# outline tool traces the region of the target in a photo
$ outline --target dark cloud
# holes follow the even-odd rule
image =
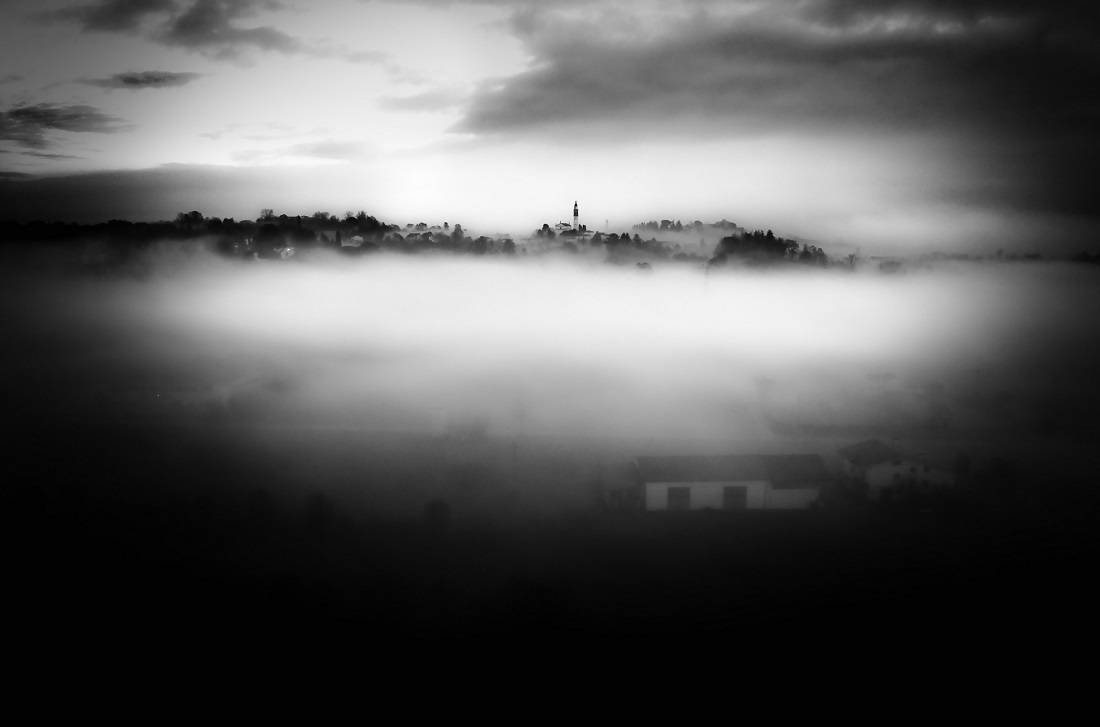
[[[47,22],[75,22],[85,31],[124,32],[136,32],[151,18],[159,18],[178,9],[176,0],[100,0],[95,2],[39,13],[36,17]]]
[[[499,7],[503,7],[511,9],[530,8],[543,8],[594,5],[599,3],[592,0],[403,0],[403,4],[414,5],[425,7],[437,7],[448,8],[454,6],[469,5]],[[364,4],[375,4],[380,0],[357,0]],[[709,0],[689,0],[693,3],[706,2]]]
[[[936,137],[955,139],[966,152],[970,175],[958,195],[1004,205],[1026,200],[1045,209],[1100,216],[1100,205],[1083,192],[1100,160],[1096,129],[1100,128],[1100,49],[1097,11],[1069,1],[1051,3],[917,0],[830,0],[743,7],[743,13],[724,13],[723,3],[687,3],[687,11],[653,32],[615,33],[566,13],[519,10],[511,23],[533,58],[528,71],[487,84],[474,97],[456,130],[484,135],[543,135],[555,138],[620,137],[631,133],[658,137],[735,136],[781,133]]]
[[[236,21],[261,7],[278,8],[277,4],[252,0],[197,0],[186,11],[172,19],[167,29],[159,38],[165,44],[209,53],[218,58],[237,58],[243,47],[290,54],[302,52],[306,49],[301,42],[286,33],[267,26],[243,27]]]
[[[246,27],[239,21],[261,10],[278,10],[286,6],[274,0],[195,0],[189,3],[178,0],[102,0],[96,2],[38,14],[40,20],[75,23],[84,31],[118,32],[128,34],[150,34],[151,39],[166,45],[197,51],[219,58],[238,58],[243,50],[251,48],[286,53],[296,53],[306,50],[301,42],[289,35],[269,26]]]
[[[114,89],[126,89],[165,88],[183,86],[199,78],[202,74],[185,72],[151,71],[129,72],[116,74],[110,77],[101,79],[82,79],[82,83],[103,88]]]
[[[182,48],[221,60],[237,60],[252,50],[328,58],[340,58],[349,62],[379,65],[399,79],[409,72],[392,63],[386,54],[372,51],[355,50],[318,41],[305,42],[270,25],[250,25],[247,19],[262,11],[284,10],[287,6],[276,0],[101,0],[96,2],[35,14],[40,21],[74,23],[83,31],[115,32],[141,36],[165,46]]]
[[[31,151],[27,152],[23,152],[24,155],[38,158],[54,160],[66,160],[83,159],[84,157],[74,155],[58,153],[50,153],[44,152]]]
[[[800,9],[805,17],[836,25],[849,25],[853,23],[872,22],[886,18],[905,17],[915,23],[954,20],[970,23],[1007,18],[1025,22],[1035,27],[1046,28],[1078,26],[1082,22],[1096,22],[1100,14],[1095,4],[1076,0],[1047,0],[1039,4],[1033,0],[819,0],[801,4]]]
[[[713,122],[722,129],[774,129],[778,127],[913,128],[972,126],[1082,128],[1097,121],[1097,105],[1092,92],[1100,66],[1091,36],[1066,38],[1057,44],[1037,39],[1035,27],[1052,27],[1026,14],[1003,23],[975,20],[950,26],[938,25],[938,17],[878,16],[894,24],[852,28],[814,26],[807,18],[824,15],[831,3],[810,3],[815,13],[740,17],[721,23],[706,15],[696,16],[650,42],[604,41],[597,32],[528,14],[517,15],[516,23],[536,57],[532,69],[478,95],[461,129],[487,133],[562,122],[636,121],[643,125],[699,120]],[[851,1],[828,16],[849,23],[872,12],[870,4]],[[676,123],[669,123],[662,131],[676,131]],[[919,7],[898,1],[892,5]]]
[[[0,76],[0,84],[4,84],[17,82],[23,80],[23,76],[16,74],[7,74],[9,75]]]
[[[0,140],[13,141],[23,147],[31,149],[44,149],[49,146],[48,133],[52,130],[85,133],[114,133],[128,129],[121,119],[107,115],[92,107],[84,105],[63,106],[54,104],[42,103],[31,106],[17,106],[6,112],[0,112]],[[71,158],[61,155],[37,154],[51,158]]]
[[[239,59],[248,49],[292,55],[297,54],[321,58],[340,58],[349,62],[379,65],[396,77],[404,70],[392,63],[386,54],[374,51],[353,50],[321,41],[306,42],[270,26],[246,27],[240,20],[262,9],[273,10],[281,9],[283,5],[272,0],[197,0],[182,13],[173,17],[166,28],[153,39],[168,46],[180,47],[219,59]]]
[[[31,177],[32,175],[27,173],[10,171],[4,171],[0,170],[0,179],[22,179]]]

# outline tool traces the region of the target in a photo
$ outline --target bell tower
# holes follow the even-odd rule
[[[574,204],[573,215],[573,229],[579,233],[579,209],[576,200]]]

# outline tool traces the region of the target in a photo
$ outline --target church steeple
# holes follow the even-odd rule
[[[579,209],[576,200],[574,204],[573,215],[573,229],[579,232]]]

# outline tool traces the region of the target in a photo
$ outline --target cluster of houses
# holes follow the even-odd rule
[[[641,456],[634,459],[632,481],[607,489],[608,502],[613,509],[660,511],[693,510],[799,510],[820,507],[823,489],[839,481],[871,501],[885,502],[925,495],[953,486],[954,479],[951,473],[930,466],[922,455],[906,455],[873,438],[837,450],[842,462],[840,477],[826,468],[823,458],[816,454],[774,455],[662,456]]]

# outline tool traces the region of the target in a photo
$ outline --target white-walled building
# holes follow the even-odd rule
[[[817,505],[821,487],[830,479],[820,457],[816,455],[725,455],[708,456],[638,457],[635,462],[640,482],[643,507],[647,510],[746,510],[805,509]]]
[[[559,221],[554,227],[554,231],[558,234],[571,231],[580,234],[582,231],[579,221],[579,207],[577,202],[575,201],[573,209],[572,225],[563,221]]]
[[[838,452],[843,459],[843,473],[856,482],[865,486],[868,499],[875,501],[892,499],[953,486],[954,478],[951,473],[930,466],[921,455],[913,456],[903,454],[875,439],[871,439],[842,448]]]

